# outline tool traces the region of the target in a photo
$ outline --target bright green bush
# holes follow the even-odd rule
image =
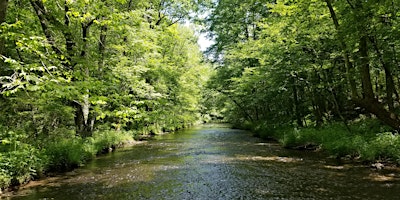
[[[285,148],[295,148],[310,145],[320,148],[331,155],[338,157],[345,157],[349,156],[353,158],[358,158],[367,161],[371,161],[383,159],[395,161],[400,163],[400,136],[391,132],[379,132],[382,131],[387,131],[388,127],[384,126],[378,121],[374,119],[366,119],[350,124],[348,128],[342,123],[337,123],[329,124],[319,128],[310,127],[306,128],[295,128],[291,127],[275,128],[269,128],[263,124],[259,124],[253,128],[253,131],[257,132],[257,136],[264,138],[268,138],[272,137],[278,140]]]
[[[8,170],[1,168],[0,169],[0,192],[2,188],[4,188],[9,187],[7,186],[11,185],[11,182],[12,178],[8,171]]]
[[[133,136],[131,132],[121,131],[105,131],[101,132],[97,132],[93,134],[93,136],[88,142],[89,147],[85,147],[91,151],[91,152],[100,153],[105,149],[111,148],[114,147],[121,145],[125,142],[133,140]],[[92,145],[92,147],[89,146]]]
[[[300,130],[296,129],[282,131],[282,133],[280,133],[284,136],[278,141],[285,147],[292,147],[296,146],[300,144],[301,137]]]
[[[384,124],[380,121],[376,119],[372,118],[363,118],[358,121],[352,123],[350,127],[351,127],[351,129],[352,133],[364,135],[371,137],[374,137],[377,133],[390,132],[392,129],[388,126]]]
[[[17,185],[25,182],[43,173],[47,164],[47,160],[45,156],[36,148],[32,145],[25,143],[27,136],[23,134],[18,131],[9,131],[4,127],[0,127],[0,188],[6,187],[10,185]]]
[[[24,144],[25,145],[20,145],[20,149],[17,151],[13,151],[2,153],[0,153],[0,188],[8,187],[6,186],[10,185],[17,185],[26,182],[39,175],[43,173],[46,163],[46,159],[40,153],[38,150],[31,146]]]
[[[87,151],[86,150],[83,140],[79,138],[63,138],[53,142],[47,145],[45,153],[49,160],[49,170],[62,171],[69,170],[83,164],[84,162],[93,157],[92,153]]]
[[[398,134],[394,134],[390,132],[386,132],[384,133],[378,134],[372,139],[367,143],[369,144],[365,146],[360,153],[362,157],[363,158],[367,160],[386,159],[392,159],[393,161],[400,162],[400,137]]]
[[[50,143],[46,146],[45,154],[49,160],[49,164],[48,169],[56,171],[63,171],[72,169],[83,164],[88,160],[92,158],[97,154],[101,153],[105,149],[116,147],[123,144],[125,142],[132,140],[132,133],[128,132],[120,131],[104,131],[100,132],[95,132],[92,137],[84,139],[77,137],[68,138],[64,138],[54,141]]]

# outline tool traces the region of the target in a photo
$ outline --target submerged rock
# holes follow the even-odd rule
[[[384,165],[381,163],[378,162],[376,163],[371,164],[371,168],[376,168],[374,169],[380,170],[384,168]]]
[[[290,149],[299,150],[306,150],[315,151],[319,149],[320,147],[321,146],[316,144],[310,143],[308,143],[304,145],[295,146],[290,148]]]

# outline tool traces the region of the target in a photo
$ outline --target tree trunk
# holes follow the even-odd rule
[[[8,0],[0,0],[0,26],[4,21],[5,23],[6,18],[6,14],[8,5]],[[0,55],[3,55],[5,52],[5,42],[3,38],[0,38]]]
[[[87,137],[92,136],[94,121],[94,117],[90,118],[89,114],[90,105],[88,100],[89,96],[85,94],[83,103],[75,101],[74,100],[73,104],[75,108],[75,117],[76,135],[83,137]]]
[[[323,124],[323,117],[324,103],[322,98],[319,92],[315,86],[320,84],[320,78],[317,71],[316,70],[310,75],[313,83],[311,86],[312,100],[314,116],[315,116],[316,126],[319,127]]]
[[[360,56],[361,56],[360,61],[361,66],[359,71],[361,76],[363,98],[359,97],[356,89],[356,85],[354,79],[352,78],[354,75],[347,48],[342,35],[341,36],[340,30],[339,23],[332,5],[332,0],[325,0],[329,9],[332,19],[339,36],[339,43],[340,43],[345,61],[348,83],[349,81],[352,96],[352,100],[359,106],[366,109],[370,113],[375,115],[380,120],[398,131],[400,128],[400,121],[395,114],[390,112],[386,110],[382,103],[381,103],[375,98],[371,80],[368,54],[367,37],[363,31],[366,30],[359,30],[361,34],[360,41],[359,40]]]
[[[65,30],[63,31],[65,39],[67,55],[67,61],[72,65],[70,66],[74,66],[74,63],[72,63],[72,58],[74,57],[74,53],[73,48],[75,45],[75,41],[74,43],[73,39],[70,28],[69,29],[70,22],[69,15],[68,17],[68,13],[70,10],[67,1],[65,1],[64,4],[64,13],[65,11],[64,20]],[[72,71],[73,70],[72,68],[74,67],[71,67]]]
[[[387,106],[388,104],[389,110],[390,112],[394,112],[394,103],[393,94],[395,94],[396,90],[395,85],[390,67],[389,66],[385,60],[379,48],[377,41],[372,37],[370,37],[370,40],[380,61],[382,66],[384,69],[385,74],[386,94]]]
[[[89,95],[90,91],[86,89],[86,94],[83,95],[83,101],[81,102],[76,102],[76,111],[75,115],[76,119],[75,122],[77,134],[83,137],[87,137],[92,136],[94,122],[94,118],[90,118],[90,109],[91,105],[89,99]],[[90,22],[86,24],[82,23],[82,35],[83,47],[80,55],[84,60],[86,56],[87,43],[87,39],[89,32],[89,28],[93,23],[93,21],[90,21]],[[85,71],[86,80],[88,80],[90,75],[90,72],[88,66],[86,66]]]
[[[371,113],[377,116],[378,119],[397,130],[400,130],[400,120],[398,119],[396,114],[386,110],[382,103],[375,98],[373,90],[371,81],[368,54],[367,37],[363,35],[360,39],[360,44],[361,68],[360,70],[363,87],[363,92],[364,98],[360,100],[356,100],[356,104],[357,103]]]
[[[397,130],[400,130],[400,120],[392,113],[386,110],[382,104],[375,99],[357,99],[359,100],[354,100],[357,105],[366,109],[369,113],[373,114],[380,120],[384,123]]]
[[[0,24],[4,22],[5,22],[6,17],[6,13],[8,5],[8,0],[0,0]]]
[[[59,55],[61,55],[62,54],[60,49],[57,48],[54,37],[52,36],[52,32],[49,27],[49,23],[47,19],[46,18],[47,13],[42,1],[40,0],[30,0],[30,2],[35,11],[37,16],[39,19],[39,21],[45,36],[48,42],[51,46],[54,51]]]
[[[104,66],[105,52],[106,45],[107,33],[108,29],[107,25],[103,25],[101,28],[101,30],[100,34],[98,50],[100,55],[99,66],[100,69],[98,70],[102,71]]]
[[[375,99],[371,80],[368,54],[367,37],[365,36],[361,36],[359,45],[360,53],[360,62],[361,60],[360,73],[361,77],[362,87],[363,98],[368,99]]]
[[[5,43],[5,39],[0,37],[0,76],[5,75],[6,68],[4,64],[4,62],[1,56],[5,55],[6,54]],[[8,4],[8,0],[0,0],[0,25],[4,22],[6,21],[6,15]],[[2,86],[1,84],[0,87]]]
[[[356,83],[353,76],[355,75],[354,71],[353,66],[350,60],[350,55],[347,49],[347,46],[342,35],[341,34],[339,22],[337,18],[336,14],[333,8],[331,0],[325,0],[325,1],[330,12],[331,17],[333,21],[335,28],[338,33],[339,41],[339,43],[342,49],[342,52],[345,63],[346,71],[346,77],[347,81],[350,86],[351,95],[353,99],[358,97]]]
[[[292,85],[293,99],[293,112],[294,112],[297,124],[299,127],[303,127],[303,125],[299,109],[300,105],[298,98],[298,93],[296,83],[295,77],[291,77],[292,81]]]

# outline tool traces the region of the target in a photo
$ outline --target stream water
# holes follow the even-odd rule
[[[252,137],[250,132],[230,129],[219,125],[205,125],[171,134],[158,136],[147,142],[119,150],[111,154],[99,157],[83,167],[60,176],[48,178],[37,182],[33,182],[16,192],[7,199],[101,199],[243,199],[366,199],[400,199],[400,172],[395,169],[374,170],[367,166],[351,164],[340,164],[334,159],[330,159],[320,153],[290,150],[284,149],[275,143]]]

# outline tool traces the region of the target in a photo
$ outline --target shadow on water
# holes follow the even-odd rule
[[[40,182],[34,182],[29,186],[15,193],[10,199],[397,199],[400,183],[398,171],[375,171],[364,166],[350,165],[340,165],[334,160],[326,158],[323,154],[289,150],[281,148],[278,144],[251,137],[251,133],[239,130],[233,130],[226,127],[208,125],[157,137],[145,143],[118,151],[94,160],[86,166],[63,176],[50,178]]]

